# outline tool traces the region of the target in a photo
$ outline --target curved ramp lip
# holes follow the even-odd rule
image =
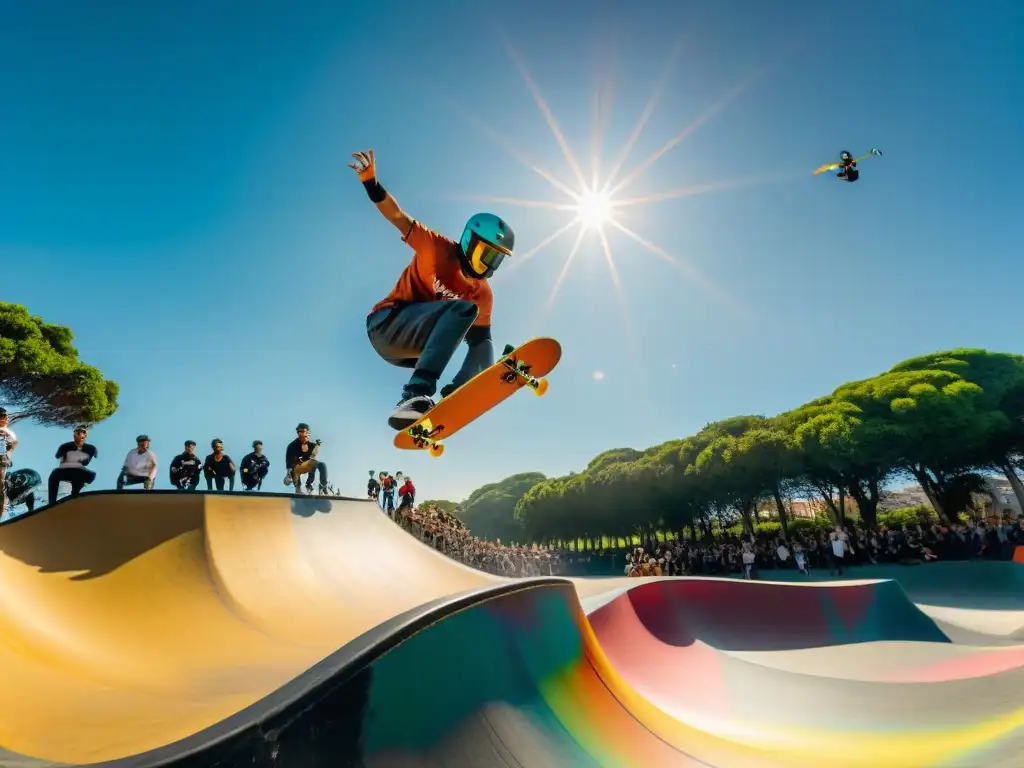
[[[322,499],[326,501],[358,502],[372,503],[371,499],[346,496],[336,496],[304,495],[282,492],[211,491],[202,490],[188,491],[173,489],[154,489],[149,491],[131,490],[101,489],[101,490],[81,492],[77,497],[65,496],[53,504],[40,507],[0,522],[0,528],[34,517],[60,506],[75,503],[75,501],[86,497],[109,496],[124,498],[138,497],[140,502],[155,495],[162,496],[176,496],[187,498],[214,496],[221,496],[239,499],[283,498],[293,500]]]
[[[271,742],[318,699],[323,688],[343,685],[357,674],[419,632],[460,611],[512,593],[547,587],[573,587],[569,580],[552,577],[541,577],[472,590],[432,601],[394,617],[360,635],[276,691],[216,724],[183,739],[146,752],[109,761],[88,764],[88,768],[154,768],[182,763],[196,758],[209,749],[252,737],[262,742]],[[10,757],[36,766],[57,764],[18,755]]]

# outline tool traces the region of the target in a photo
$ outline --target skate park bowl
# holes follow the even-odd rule
[[[407,534],[368,501],[279,495],[155,491],[87,493],[0,526],[0,766],[367,766],[371,768],[605,766],[1019,766],[1024,744],[1024,613],[1018,603],[1020,564],[962,564],[983,585],[976,605],[953,563],[912,568],[929,603],[911,600],[915,591],[890,578],[794,583],[702,578],[504,579],[463,566]],[[947,575],[928,583],[927,572],[941,565]]]

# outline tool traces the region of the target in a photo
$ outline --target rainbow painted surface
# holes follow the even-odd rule
[[[86,765],[363,766],[370,768],[715,766],[719,768],[1019,766],[1024,744],[1024,565],[1009,563],[945,563],[899,570],[902,579],[805,584],[710,579],[507,580],[464,567],[406,534],[369,501],[153,491],[87,494],[0,527],[0,766]]]
[[[824,754],[830,766],[906,766],[998,765],[999,755],[1020,754],[1024,713],[1024,651],[1024,647],[975,650],[874,683],[787,672],[733,657],[730,650],[785,652],[858,643],[899,642],[908,661],[915,644],[942,644],[948,652],[958,648],[890,582],[846,587],[816,588],[720,580],[664,580],[639,584],[585,618],[571,586],[536,588],[482,603],[430,628],[375,663],[366,732],[367,763],[420,765],[432,759],[445,766],[459,754],[476,755],[475,765],[503,765],[499,744],[524,765],[623,766],[791,766],[820,764]],[[1000,659],[999,680],[991,680],[993,656]]]

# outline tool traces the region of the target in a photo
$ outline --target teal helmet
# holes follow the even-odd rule
[[[512,255],[514,244],[514,233],[509,225],[498,216],[488,213],[478,213],[471,217],[467,223],[460,242],[464,270],[469,276],[482,279],[491,277],[505,258]]]

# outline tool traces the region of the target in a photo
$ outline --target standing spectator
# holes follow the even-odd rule
[[[380,473],[381,499],[381,505],[383,510],[387,513],[389,517],[393,517],[394,509],[395,483],[394,478],[386,471]]]
[[[224,453],[222,440],[214,438],[211,442],[212,453],[207,456],[203,466],[208,491],[212,490],[215,483],[217,491],[223,491],[227,480],[229,492],[234,490],[235,472],[235,466],[228,455]]]
[[[368,498],[376,501],[379,499],[380,489],[380,484],[374,476],[374,470],[369,470],[369,477],[367,489]]]
[[[154,486],[158,465],[156,456],[150,449],[150,440],[148,435],[143,434],[136,437],[137,448],[128,452],[116,483],[117,490],[123,490],[126,485],[142,484],[145,490],[151,490]]]
[[[195,491],[198,487],[201,474],[201,465],[199,457],[195,453],[196,441],[187,439],[184,444],[184,451],[173,458],[170,467],[170,481],[173,487],[180,490]]]
[[[296,428],[297,437],[286,447],[286,463],[287,473],[284,480],[285,486],[294,484],[296,493],[301,493],[301,478],[302,474],[307,474],[306,487],[307,493],[312,493],[316,474],[319,470],[319,490],[321,494],[327,494],[327,466],[316,458],[322,441],[318,439],[314,441],[310,439],[309,425],[305,423],[299,423]]]
[[[806,576],[810,575],[807,563],[806,553],[805,553],[801,544],[798,541],[794,546],[794,557],[798,571]]]
[[[11,455],[16,448],[18,443],[15,433],[8,427],[8,415],[5,408],[0,407],[0,519],[6,510],[7,501],[6,486],[6,477],[7,471],[12,465]]]
[[[263,453],[263,442],[256,439],[252,444],[253,451],[242,458],[240,475],[243,486],[246,490],[260,490],[264,479],[268,475],[270,466],[269,460]]]
[[[756,557],[751,545],[744,542],[741,556],[742,560],[743,572],[744,579],[750,580],[753,579],[754,569]]]
[[[404,482],[398,490],[400,501],[398,509],[399,512],[410,510],[413,508],[415,501],[415,487],[412,482],[411,477],[406,477]]]
[[[95,481],[96,473],[86,468],[91,461],[99,455],[95,446],[85,442],[88,432],[84,424],[75,428],[72,441],[61,444],[56,451],[55,457],[60,462],[57,468],[53,469],[48,478],[48,502],[51,506],[56,502],[60,483],[65,481],[71,486],[71,497],[78,496],[83,487]]]
[[[833,573],[841,577],[844,572],[845,556],[847,549],[847,536],[840,526],[836,526],[835,530],[829,535],[832,552]]]

